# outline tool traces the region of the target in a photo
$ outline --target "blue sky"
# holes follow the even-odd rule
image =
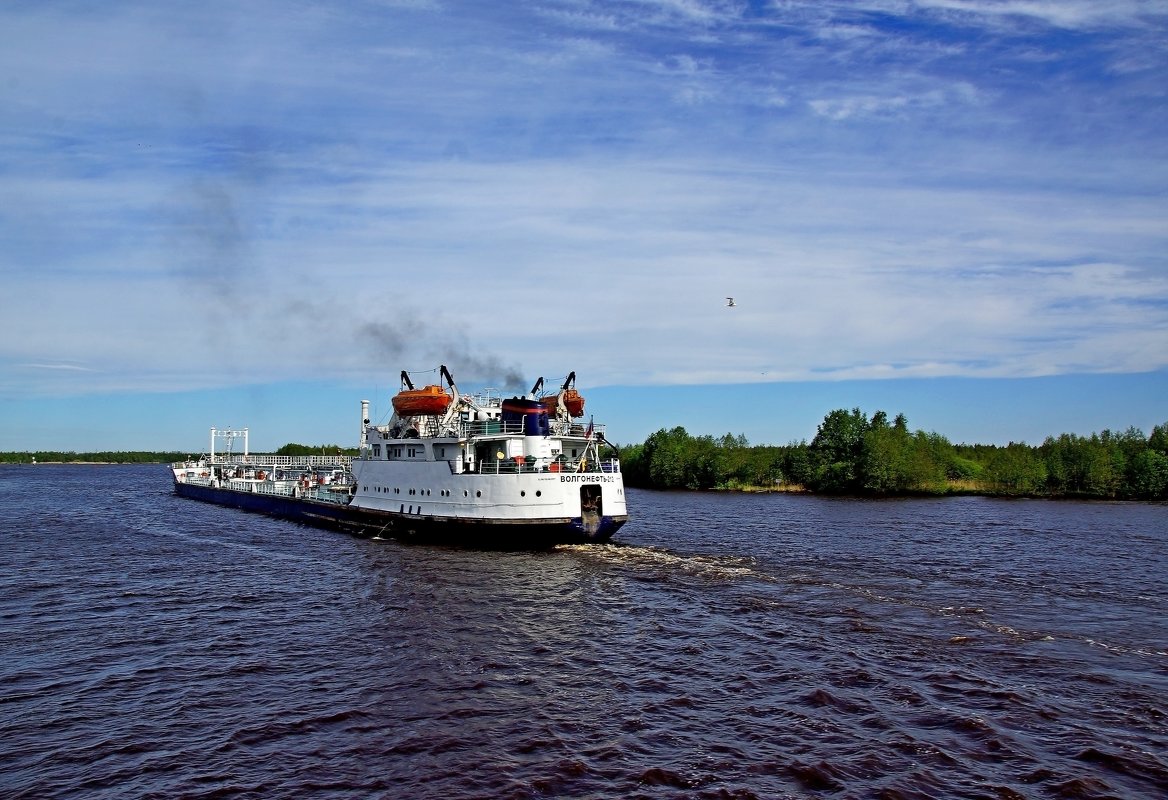
[[[860,0],[853,2],[646,0],[509,3],[414,0],[254,3],[10,2],[0,13],[0,449],[201,449],[209,426],[249,426],[254,447],[355,440],[360,398],[386,409],[399,372],[449,364],[464,388],[554,381],[571,370],[614,440],[636,442],[657,428],[683,424],[693,433],[744,433],[756,443],[808,438],[833,407],[881,408],[955,440],[996,443],[1168,422],[1168,2],[1132,0]]]

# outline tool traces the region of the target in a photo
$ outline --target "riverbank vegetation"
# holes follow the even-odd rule
[[[827,413],[811,443],[803,441],[783,446],[750,446],[744,436],[692,436],[682,427],[657,431],[641,444],[621,448],[622,467],[627,485],[653,489],[805,491],[828,494],[867,496],[969,494],[1008,496],[1128,499],[1168,499],[1168,423],[1156,426],[1148,437],[1135,427],[1119,433],[1107,430],[1088,436],[1061,434],[1035,446],[1013,442],[1005,446],[953,444],[937,432],[911,431],[903,414],[890,421],[882,410],[868,417],[858,408]]]
[[[179,452],[129,451],[99,451],[95,452],[51,451],[25,451],[23,452],[0,452],[0,463],[18,464],[76,463],[111,464],[160,463],[167,463],[191,458],[191,454]]]
[[[53,463],[130,464],[141,463],[168,463],[199,458],[198,454],[182,452],[130,451],[66,452],[58,451],[27,451],[23,452],[0,452],[0,463],[46,464]],[[358,454],[357,448],[343,448],[337,445],[318,445],[312,446],[293,443],[289,443],[275,451],[276,455],[296,456],[327,455],[339,454],[353,456]]]
[[[312,446],[293,443],[288,443],[275,451],[275,455],[290,456],[316,456],[339,455],[356,456],[360,453],[358,448],[343,448],[337,444]]]
[[[1005,496],[1125,499],[1168,499],[1168,423],[1156,426],[1148,437],[1135,427],[1119,433],[1107,430],[1087,436],[1068,434],[1048,437],[1040,446],[1009,442],[1006,446],[953,444],[940,434],[910,429],[903,414],[890,421],[882,410],[869,417],[857,408],[827,413],[811,443],[801,441],[782,446],[750,445],[743,435],[693,436],[681,427],[656,431],[644,443],[620,448],[625,481],[630,486],[657,489],[784,491],[863,496],[974,494]],[[190,453],[134,451],[70,452],[0,452],[0,463],[167,463],[197,457]],[[288,443],[275,452],[280,455],[358,454],[355,448]]]

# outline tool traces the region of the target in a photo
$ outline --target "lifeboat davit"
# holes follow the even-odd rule
[[[570,416],[575,417],[582,417],[584,413],[585,398],[575,389],[567,389],[563,391],[564,404]],[[557,411],[559,407],[559,395],[551,395],[542,399],[541,401],[548,411],[548,413],[554,415]]]
[[[452,396],[438,385],[428,385],[420,389],[412,389],[402,390],[392,398],[392,405],[399,416],[439,415],[445,412],[452,401]]]

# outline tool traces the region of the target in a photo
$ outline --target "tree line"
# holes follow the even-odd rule
[[[43,450],[44,451],[0,452],[0,463],[97,463],[120,464],[155,463],[171,463],[200,457],[186,452],[170,451],[102,451],[84,452]],[[343,448],[336,444],[314,446],[290,443],[284,445],[276,451],[276,455],[300,456],[341,454],[355,456],[358,452],[358,448]]]
[[[190,458],[190,454],[181,452],[127,451],[103,451],[85,452],[40,450],[42,451],[0,452],[0,463],[52,463],[56,462],[73,463],[100,463],[123,464],[146,463],[169,463]]]
[[[903,413],[890,420],[882,410],[869,417],[858,408],[828,412],[811,442],[801,441],[782,446],[750,446],[744,436],[692,436],[682,427],[658,430],[643,443],[621,448],[622,469],[627,485],[655,489],[767,489],[864,496],[974,494],[1009,496],[1132,499],[1168,499],[1168,423],[1156,426],[1148,437],[1135,427],[1119,433],[1108,430],[1086,436],[1065,433],[1034,446],[1012,442],[1005,446],[953,444],[937,432],[911,431]]]
[[[274,454],[283,456],[346,455],[356,457],[359,453],[359,448],[343,448],[339,445],[334,444],[313,446],[294,443],[284,444]]]
[[[911,431],[903,413],[890,420],[882,410],[868,417],[857,408],[828,412],[811,442],[799,441],[783,446],[751,446],[744,435],[692,436],[682,427],[658,430],[642,443],[621,448],[622,469],[627,485],[655,489],[765,489],[868,496],[971,493],[1007,496],[1133,499],[1168,499],[1168,423],[1155,426],[1148,437],[1134,427],[1118,433],[1107,430],[1086,436],[1065,433],[1034,446],[1012,442],[1005,446],[953,444],[937,432]],[[65,452],[60,451],[0,452],[0,463],[169,463],[195,457],[185,452],[129,451]],[[355,449],[331,445],[286,444],[276,452],[281,455],[357,454]]]

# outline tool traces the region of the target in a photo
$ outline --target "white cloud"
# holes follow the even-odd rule
[[[879,97],[875,96],[860,96],[828,100],[813,100],[808,103],[816,113],[834,120],[844,120],[857,115],[868,116],[896,114],[908,107],[911,101],[905,96]]]
[[[1168,16],[1168,7],[1160,0],[1049,0],[914,0],[914,7],[956,12],[985,20],[1007,17],[1030,18],[1067,29],[1132,26],[1140,24],[1146,18]]]
[[[1040,3],[938,2],[790,5],[761,20],[736,3],[549,3],[537,13],[488,5],[388,4],[360,19],[341,8],[214,7],[170,13],[115,6],[104,14],[75,18],[41,7],[0,14],[0,107],[1,254],[0,389],[7,394],[122,388],[173,389],[321,376],[352,381],[460,353],[468,364],[544,368],[568,358],[596,382],[773,380],[819,376],[1022,375],[1071,370],[1157,369],[1168,361],[1163,113],[1137,70],[1117,71],[1101,93],[1094,62],[1027,58],[1054,52],[1041,37],[997,51],[994,37],[927,34],[937,12],[995,17],[1022,12],[1102,28],[1081,4],[1065,14]],[[1097,50],[1120,65],[1166,37],[1163,27],[1101,34]],[[857,8],[913,15],[914,32],[855,16]]]
[[[658,19],[676,19],[704,24],[709,24],[739,18],[741,11],[741,3],[724,0],[630,0],[633,4],[648,12],[650,17]]]
[[[1099,29],[1139,27],[1151,20],[1163,21],[1168,14],[1168,8],[1162,0],[822,0],[773,0],[771,4],[779,13],[799,18],[828,19],[834,16],[870,12],[914,19],[922,14],[937,13],[956,23],[997,27],[1011,25],[1013,21],[1027,20],[1067,29]]]
[[[80,372],[94,372],[95,370],[91,368],[76,364],[56,363],[49,364],[39,363],[31,363],[27,364],[17,364],[16,367],[22,369]]]

